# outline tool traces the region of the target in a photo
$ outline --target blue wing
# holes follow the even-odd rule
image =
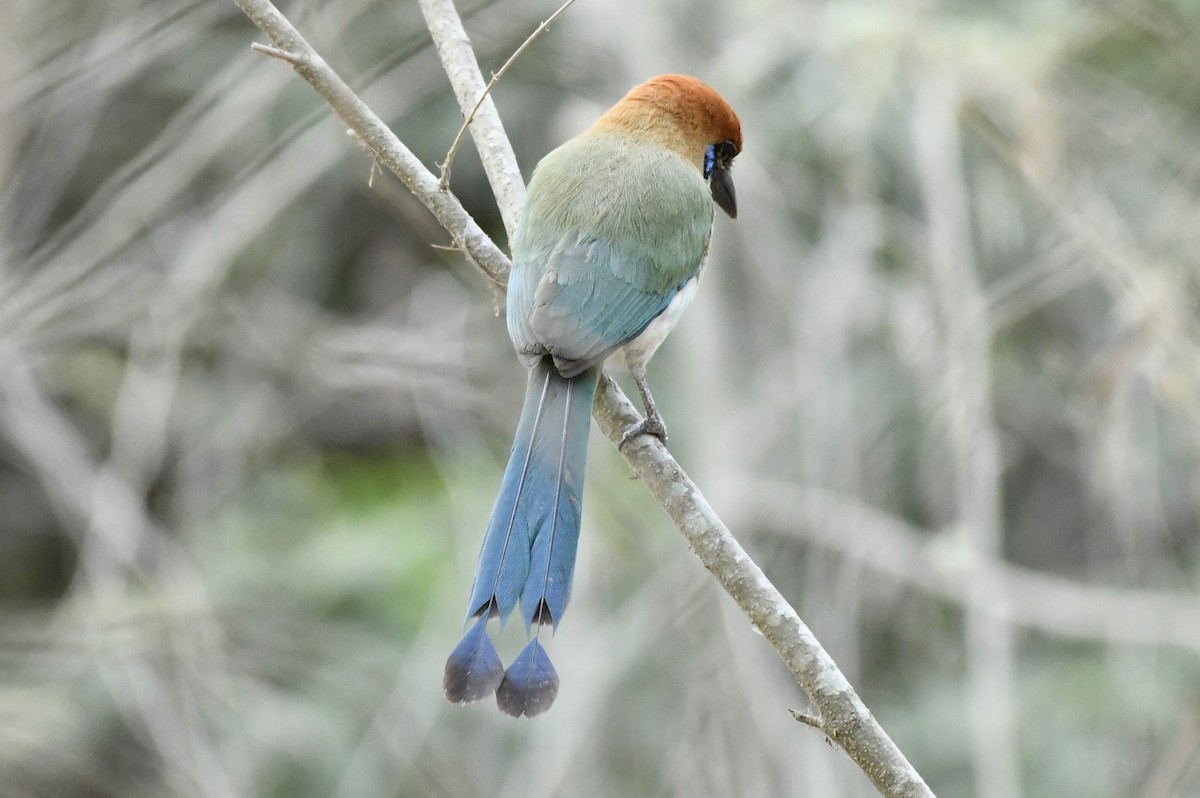
[[[554,356],[561,372],[567,377],[601,361],[618,348],[638,336],[669,304],[677,292],[701,268],[702,254],[694,260],[692,270],[664,290],[647,289],[638,272],[651,268],[648,264],[631,261],[607,243],[576,234],[571,242],[556,248],[547,260],[547,269],[534,292],[529,324],[542,350]]]
[[[675,153],[615,141],[588,141],[586,155],[572,150],[580,145],[569,143],[544,159],[530,186],[531,200],[521,220],[513,248],[514,267],[509,286],[508,309],[509,333],[527,365],[550,353],[563,376],[572,376],[594,365],[637,336],[665,309],[682,286],[700,270],[707,250],[713,214],[708,191],[698,170]],[[613,179],[613,174],[636,175],[635,181],[622,183]]]

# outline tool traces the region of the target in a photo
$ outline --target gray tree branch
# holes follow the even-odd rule
[[[896,798],[934,795],[875,719],[811,631],[730,533],[696,486],[658,439],[643,436],[624,448],[623,457],[671,517],[698,556],[761,633],[767,638],[812,700],[820,716],[806,715],[806,724],[815,726],[849,755],[883,795]],[[430,173],[359,99],[268,0],[234,0],[250,19],[269,37],[282,58],[307,80],[376,156],[395,173],[434,214],[468,256],[494,281],[502,281],[507,271],[507,260],[448,192],[440,190],[437,177]],[[453,69],[447,69],[461,103],[470,109],[485,85],[467,43],[455,10],[449,0],[424,0],[422,6],[431,30],[447,31],[458,41],[449,51]],[[640,417],[614,382],[605,375],[597,393],[594,414],[601,431],[616,445],[627,427]],[[491,145],[482,155],[485,161],[496,159],[503,184],[511,179],[516,166],[509,148]],[[504,134],[493,114],[486,112],[475,119],[473,134],[493,143]],[[515,220],[523,191],[500,190],[492,180],[505,220]]]
[[[272,41],[273,47],[258,49],[291,65],[321,96],[377,160],[399,177],[451,235],[454,244],[496,284],[504,285],[510,264],[507,258],[448,190],[441,189],[438,180],[304,39],[294,27],[272,3],[258,0],[234,0],[239,7]]]

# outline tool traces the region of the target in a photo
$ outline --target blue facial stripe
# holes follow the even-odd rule
[[[715,145],[709,145],[706,149],[704,163],[704,178],[707,180],[711,175],[714,168],[716,159],[715,150]]]

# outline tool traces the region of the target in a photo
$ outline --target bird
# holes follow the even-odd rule
[[[494,696],[501,712],[514,717],[533,717],[549,709],[559,692],[559,678],[537,634],[545,624],[557,630],[570,596],[579,533],[592,406],[603,364],[610,357],[623,360],[640,394],[646,415],[623,432],[620,449],[646,434],[667,442],[667,428],[646,383],[646,365],[693,298],[708,254],[716,206],[736,220],[737,202],[730,167],[743,148],[740,118],[715,90],[692,76],[665,73],[634,87],[586,130],[545,155],[535,168],[512,242],[512,264],[506,302],[507,330],[521,362],[529,369],[528,384],[511,452],[483,541],[466,616],[467,631],[446,662],[442,691],[451,703],[472,703]],[[506,669],[486,629],[492,618],[504,623],[518,607],[530,641]]]

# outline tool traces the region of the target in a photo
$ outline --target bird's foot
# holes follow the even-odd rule
[[[665,445],[667,441],[667,432],[665,424],[659,414],[655,413],[644,418],[639,422],[626,429],[619,444],[618,449],[623,450],[626,445],[634,439],[642,435],[652,435],[658,438]]]

